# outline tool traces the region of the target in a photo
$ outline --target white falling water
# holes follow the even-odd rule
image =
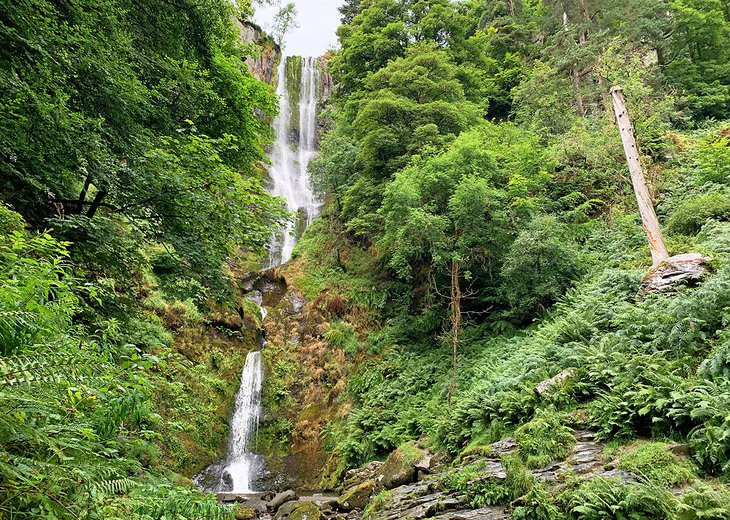
[[[286,200],[288,210],[298,214],[304,225],[309,225],[316,216],[320,205],[312,190],[308,170],[309,161],[316,156],[317,138],[317,110],[321,80],[318,59],[310,57],[298,58],[289,58],[283,57],[278,69],[278,83],[276,92],[280,101],[280,112],[274,122],[276,140],[270,155],[271,165],[269,172],[272,182],[271,193]],[[293,138],[292,108],[286,71],[287,59],[301,59],[301,78],[299,88],[299,134],[298,139]],[[295,224],[290,222],[282,232],[274,238],[269,259],[269,268],[290,261],[296,241],[294,234]]]
[[[240,387],[237,394],[235,411],[231,425],[231,435],[226,466],[222,474],[220,489],[224,488],[223,481],[226,476],[230,477],[232,488],[230,492],[243,494],[253,492],[252,485],[253,478],[258,468],[260,457],[251,451],[256,435],[261,414],[261,404],[263,381],[263,359],[260,350],[248,353],[242,374]]]

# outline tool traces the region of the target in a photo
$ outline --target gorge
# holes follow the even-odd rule
[[[730,520],[730,4],[725,0],[524,0],[26,0],[0,3],[0,519],[22,520]]]

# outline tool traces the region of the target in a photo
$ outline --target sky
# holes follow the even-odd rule
[[[337,9],[342,2],[338,0],[294,0],[298,13],[297,20],[299,24],[298,28],[291,29],[285,40],[284,54],[289,55],[312,56],[321,56],[329,49],[335,47],[337,43],[336,30],[339,25],[340,15]],[[258,7],[254,18],[264,29],[268,29],[274,16],[279,7]],[[283,4],[287,0],[282,0]]]

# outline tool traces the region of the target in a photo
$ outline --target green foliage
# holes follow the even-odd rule
[[[692,471],[687,462],[678,460],[677,456],[671,452],[664,443],[642,443],[635,447],[631,447],[619,456],[618,467],[649,481],[662,486],[676,486],[686,483],[693,475]]]
[[[284,217],[280,204],[262,191],[257,170],[270,130],[256,112],[271,116],[275,111],[275,99],[264,84],[251,77],[244,63],[247,51],[239,41],[231,3],[219,0],[147,3],[144,9],[121,0],[75,0],[61,5],[45,0],[30,0],[2,6],[0,33],[4,42],[0,75],[3,120],[0,126],[0,140],[5,151],[0,167],[3,192],[13,192],[13,204],[34,226],[44,226],[49,218],[62,237],[75,243],[71,256],[98,280],[109,276],[130,287],[126,299],[135,298],[129,265],[139,265],[140,242],[166,244],[191,276],[221,292],[222,266],[234,246],[264,247],[275,224]]]
[[[698,482],[684,492],[678,506],[677,517],[681,520],[698,520],[702,519],[715,520],[720,520],[726,518],[730,515],[730,493],[726,488],[718,486],[713,486],[702,482]]]
[[[514,313],[519,317],[528,318],[545,311],[563,295],[581,272],[577,247],[572,243],[568,229],[554,218],[544,217],[532,222],[520,233],[505,256],[502,274],[506,286],[505,291]]]
[[[730,193],[721,192],[699,195],[690,199],[679,205],[672,215],[668,222],[668,226],[672,231],[689,235],[698,233],[703,225],[710,219],[725,221],[730,220]]]
[[[555,460],[564,459],[569,453],[575,441],[571,429],[562,424],[560,415],[549,411],[539,410],[531,421],[518,428],[515,432],[515,438],[518,444],[518,451],[529,468],[537,468],[545,466]]]
[[[607,518],[646,520],[652,519],[658,520],[672,518],[672,513],[670,503],[672,495],[657,488],[624,483],[619,479],[596,477],[581,484],[575,489],[564,492],[562,498],[571,512],[578,518],[589,520],[599,520]]]
[[[353,356],[360,350],[361,344],[355,331],[348,325],[344,322],[340,321],[335,321],[329,325],[324,334],[325,340],[333,347],[341,349],[347,354]]]

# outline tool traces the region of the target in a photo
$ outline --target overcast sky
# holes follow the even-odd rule
[[[336,30],[339,25],[340,16],[337,9],[342,2],[338,0],[294,0],[298,13],[297,19],[299,27],[291,30],[286,37],[284,53],[288,55],[315,56],[321,56],[329,49],[335,47],[337,43]],[[277,7],[258,7],[255,20],[265,29],[269,28],[274,15],[278,9]],[[283,4],[287,0],[282,0]]]

